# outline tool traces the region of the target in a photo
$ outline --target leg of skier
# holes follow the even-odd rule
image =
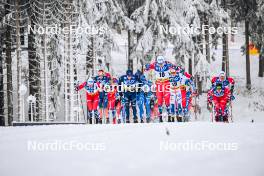
[[[145,97],[145,101],[146,115],[146,122],[149,123],[150,122],[151,110],[150,105],[151,97],[151,93],[149,92],[147,93],[146,93]]]
[[[176,91],[176,100],[177,112],[176,110],[177,116],[177,120],[178,122],[182,122],[182,116],[183,118],[182,111],[182,98],[181,91],[182,90],[178,89]]]
[[[162,114],[163,108],[163,101],[164,91],[164,87],[162,83],[157,83],[156,86],[157,90],[156,88],[156,95],[158,103],[159,118],[159,122],[163,122]]]
[[[92,117],[93,105],[92,100],[93,100],[92,96],[87,94],[86,98],[87,96],[87,101],[86,99],[87,103],[87,120],[89,124],[92,124]]]
[[[130,98],[132,108],[133,114],[134,123],[138,123],[137,115],[136,102],[137,104],[136,100],[137,101],[136,97],[136,93],[131,93]]]
[[[170,82],[168,81],[166,82],[164,82],[164,91],[163,96],[164,94],[164,99],[166,107],[166,108],[168,119],[169,120],[171,121],[170,106]]]
[[[99,100],[99,95],[93,95],[93,103],[92,101],[93,105],[92,106],[94,107],[92,107],[94,114],[96,124],[98,124],[100,119],[98,110]]]
[[[137,103],[139,111],[139,115],[141,123],[143,121],[144,109],[144,92],[140,92],[138,93],[137,94]]]
[[[130,98],[128,93],[125,93],[125,98],[124,96],[125,101],[125,105],[126,119],[126,123],[130,123]]]
[[[175,105],[176,99],[176,95],[174,90],[172,90],[170,94],[170,106],[171,118],[171,122],[174,122],[175,120],[175,110],[176,106]]]

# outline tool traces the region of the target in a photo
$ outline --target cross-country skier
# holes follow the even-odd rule
[[[235,98],[233,94],[234,92],[235,81],[234,80],[232,77],[227,77],[225,72],[224,71],[220,71],[219,75],[212,78],[211,83],[212,83],[212,87],[218,82],[222,82],[223,86],[225,86],[229,88],[231,93],[231,100],[234,100]]]
[[[151,110],[150,107],[150,102],[152,95],[151,89],[152,83],[151,81],[147,81],[146,77],[140,72],[136,72],[138,73],[138,79],[139,89],[137,92],[137,103],[139,111],[139,115],[140,117],[141,123],[144,123],[144,118],[143,120],[144,112],[144,108],[146,111],[146,122],[149,123],[150,121]]]
[[[181,79],[185,80],[181,83],[183,83],[185,87],[185,92],[187,92],[183,94],[186,94],[185,99],[185,101],[184,114],[185,119],[183,120],[187,121],[190,120],[190,110],[192,103],[192,98],[196,96],[197,96],[197,89],[196,89],[194,81],[192,75],[187,72],[184,71],[184,69],[181,69],[181,71],[183,74],[183,78]]]
[[[219,121],[228,122],[228,109],[227,105],[230,101],[230,95],[231,97],[230,89],[224,85],[223,84],[221,81],[217,81],[213,86],[211,90],[210,89],[207,96],[207,100],[209,105],[209,107],[215,106],[213,110],[215,114],[215,121]]]
[[[105,90],[107,88],[106,92],[108,101],[107,100],[108,107],[107,105],[109,116],[108,114],[108,119],[111,118],[113,123],[116,124],[116,102],[118,95],[119,97],[117,89],[118,83],[115,78],[110,78],[110,79],[109,83],[105,86]],[[109,123],[109,119],[108,122],[106,123]]]
[[[104,71],[105,70],[100,70],[99,69],[98,74],[95,78],[95,82],[99,84],[99,85],[102,90],[101,92],[100,90],[99,97],[99,107],[100,119],[100,123],[102,123],[103,117],[105,117],[107,122],[109,122],[108,116],[107,103],[107,96],[104,90],[102,89],[104,89],[104,85],[108,83],[109,82],[109,78]]]
[[[155,63],[147,64],[145,68],[145,71],[154,70],[155,72],[155,76],[156,92],[156,96],[158,101],[159,113],[159,118],[160,122],[163,122],[162,115],[163,102],[165,101],[166,108],[169,115],[170,107],[170,93],[169,89],[170,85],[169,77],[170,77],[169,73],[170,69],[179,69],[179,67],[177,67],[171,63],[165,60],[164,56],[161,55],[157,56]]]
[[[88,123],[92,124],[92,119],[93,113],[96,121],[96,125],[99,121],[98,105],[99,101],[99,90],[100,92],[99,84],[95,82],[92,78],[89,78],[88,80],[80,85],[77,85],[76,87],[76,91],[82,90],[84,88],[86,92],[87,111],[87,117]]]
[[[170,86],[171,100],[170,99],[171,107],[171,119],[169,118],[168,120],[173,122],[176,114],[177,118],[177,121],[182,121],[182,117],[184,121],[189,121],[190,117],[189,110],[190,110],[190,106],[191,96],[192,96],[195,89],[193,82],[191,79],[191,75],[183,71],[179,71],[172,69],[170,73],[171,77],[170,78],[171,88]]]
[[[121,76],[119,82],[119,84],[122,88],[123,86],[123,92],[120,94],[124,97],[125,101],[126,117],[126,123],[130,123],[129,116],[130,118],[130,104],[131,104],[133,112],[133,115],[134,123],[138,123],[137,115],[136,102],[136,84],[138,83],[135,74],[134,76],[132,70],[127,70],[126,75]]]

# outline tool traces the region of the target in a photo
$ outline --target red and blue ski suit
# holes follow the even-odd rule
[[[161,65],[156,62],[155,62],[151,64],[147,64],[145,68],[145,71],[153,70],[155,71],[156,89],[156,95],[158,103],[159,111],[160,116],[162,113],[162,109],[163,103],[164,101],[167,108],[168,113],[169,112],[170,100],[170,70],[173,69],[179,70],[179,67],[178,67],[167,61],[165,61],[165,63]]]
[[[208,91],[207,98],[208,103],[211,104],[213,103],[214,105],[215,117],[215,121],[221,121],[228,122],[228,114],[227,103],[231,101],[230,100],[231,93],[228,87],[224,87],[224,88],[220,90],[216,90],[216,87],[213,87],[212,89]]]
[[[77,90],[82,90],[84,88],[86,92],[87,111],[87,117],[90,118],[92,117],[92,112],[94,112],[96,118],[98,118],[98,112],[99,96],[99,84],[97,83],[95,83],[91,85],[87,85],[87,82],[85,82],[83,83],[77,87],[79,89]]]

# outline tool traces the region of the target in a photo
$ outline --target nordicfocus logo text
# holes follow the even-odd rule
[[[108,28],[104,26],[82,26],[70,25],[69,27],[65,26],[66,27],[60,27],[57,25],[44,26],[38,25],[33,25],[35,26],[28,25],[28,33],[33,32],[33,34],[37,34],[42,35],[44,34],[49,35],[54,35],[61,34],[65,35],[70,34],[74,34],[78,35],[82,34],[91,35],[103,35],[107,33],[108,32]]]
[[[88,151],[102,151],[106,150],[106,148],[105,143],[101,143],[85,142],[85,143],[77,141],[71,140],[73,141],[67,141],[56,140],[48,142],[32,141],[28,141],[27,144],[27,150],[30,151],[35,151],[39,152],[48,151]]]
[[[218,142],[202,141],[197,142],[192,140],[186,140],[188,141],[180,142],[162,141],[160,141],[160,151],[234,151],[238,150],[238,143],[222,142]]]

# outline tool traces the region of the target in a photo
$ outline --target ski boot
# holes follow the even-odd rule
[[[178,122],[182,122],[182,117],[180,116],[178,116],[176,117]]]
[[[171,116],[171,122],[175,122],[175,116]]]
[[[141,119],[140,123],[144,123],[144,121],[145,120]]]
[[[99,118],[99,124],[102,124],[102,120],[103,119]]]
[[[126,123],[130,123],[130,121],[128,117],[126,120]]]
[[[97,118],[95,118],[95,124],[99,124],[99,119]]]
[[[106,124],[110,124],[110,121],[108,117],[106,120]]]
[[[148,123],[150,123],[150,118],[147,118],[146,121]]]
[[[171,115],[168,115],[168,122],[172,122]]]
[[[89,124],[92,124],[92,118],[89,118],[88,121]]]
[[[138,119],[136,119],[138,118],[134,119],[134,123],[138,123]]]
[[[116,123],[121,124],[121,119],[118,119],[118,122]]]
[[[163,121],[162,115],[160,115],[159,118],[159,122],[162,123]]]

